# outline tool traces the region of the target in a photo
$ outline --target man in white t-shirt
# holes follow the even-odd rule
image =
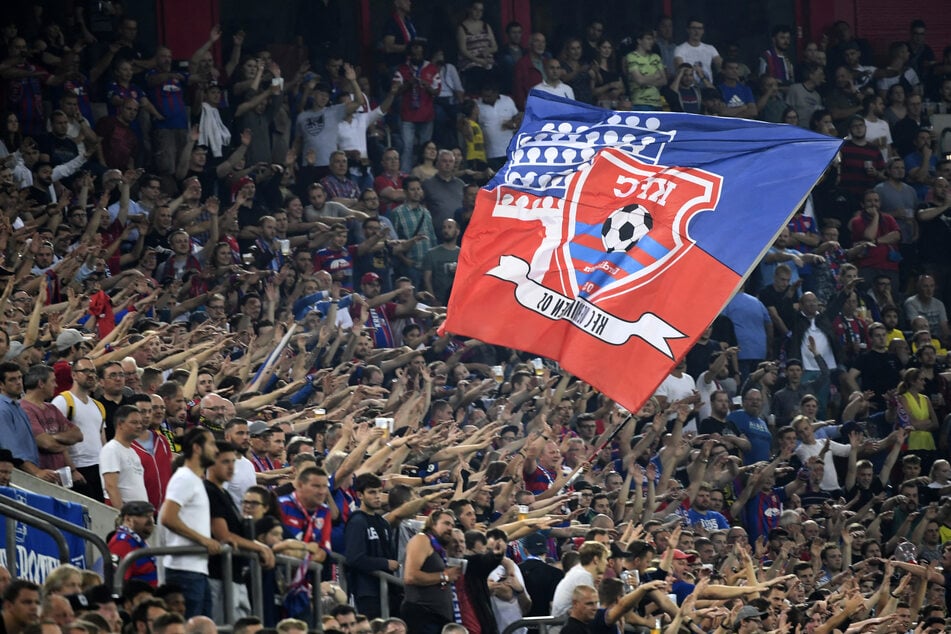
[[[545,79],[540,83],[532,87],[533,89],[569,99],[575,99],[573,88],[560,80],[563,70],[559,59],[552,57],[544,60],[543,64],[545,73]]]
[[[143,425],[142,413],[134,405],[121,405],[114,414],[115,437],[106,443],[100,452],[99,469],[106,501],[114,508],[121,509],[124,504],[128,502],[149,500],[144,478],[144,468],[138,455],[131,445],[140,433]]]
[[[213,434],[205,428],[195,427],[187,432],[181,441],[184,464],[172,476],[168,484],[165,500],[159,514],[159,522],[165,529],[165,546],[203,546],[208,554],[186,555],[166,555],[163,561],[166,583],[178,584],[182,588],[185,599],[185,618],[212,613],[210,586],[208,582],[208,556],[220,553],[221,544],[211,537],[211,520],[209,499],[203,481],[205,470],[216,462],[217,448]]]
[[[104,497],[99,469],[100,453],[105,442],[104,408],[91,396],[98,383],[98,373],[91,358],[83,357],[74,361],[71,369],[73,380],[70,390],[61,393],[52,400],[52,404],[70,421],[78,427],[82,433],[83,439],[70,447],[69,451],[73,464],[83,477],[85,482],[74,481],[74,490],[102,502]]]
[[[573,589],[580,585],[597,586],[595,579],[603,575],[606,569],[610,552],[602,542],[586,541],[579,549],[580,562],[569,570],[556,588],[552,602],[551,616],[560,616],[566,614],[571,606],[571,597]]]
[[[489,77],[481,91],[481,95],[478,102],[479,124],[482,128],[485,140],[486,155],[489,165],[492,169],[497,170],[504,164],[508,146],[520,122],[521,117],[513,100],[509,96],[500,94],[497,82]]]
[[[238,451],[234,469],[234,476],[223,486],[234,500],[236,505],[241,508],[245,492],[257,483],[255,471],[253,464],[245,455],[250,447],[250,438],[248,421],[240,418],[234,418],[225,425],[224,439],[234,445]]]
[[[507,626],[521,619],[523,615],[527,613],[532,604],[532,598],[527,594],[523,577],[517,565],[509,557],[503,557],[502,563],[493,570],[487,578],[490,594],[492,609],[499,631],[504,631]],[[489,552],[504,554],[507,544],[507,538],[504,532],[499,529],[492,529],[487,532],[487,548]],[[526,634],[526,628],[518,628],[512,634]]]
[[[704,24],[700,19],[690,18],[687,25],[688,39],[683,43],[677,46],[674,52],[674,67],[679,68],[681,64],[687,63],[703,74],[709,82],[714,83],[714,73],[718,73],[722,64],[722,59],[714,46],[701,42],[704,31]]]

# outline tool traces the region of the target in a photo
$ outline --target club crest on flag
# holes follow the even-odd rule
[[[550,319],[562,319],[608,344],[622,345],[631,337],[639,337],[669,358],[673,356],[667,340],[686,336],[650,311],[628,318],[613,313],[607,303],[635,290],[671,265],[696,243],[690,238],[688,224],[695,213],[716,208],[722,177],[701,171],[671,168],[660,165],[664,146],[676,132],[659,130],[659,119],[614,115],[598,126],[548,125],[535,135],[521,134],[503,177],[507,183],[497,188],[493,215],[535,222],[543,215],[545,230],[529,262],[505,253],[490,275],[515,283],[514,295],[520,305]]]

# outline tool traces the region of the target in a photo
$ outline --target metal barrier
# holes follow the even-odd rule
[[[562,626],[567,622],[567,615],[557,617],[552,616],[540,617],[525,617],[517,621],[510,624],[503,630],[501,634],[511,634],[516,630],[525,627],[533,627],[538,626],[540,634],[548,634],[550,624]]]
[[[62,531],[74,534],[89,542],[99,550],[103,558],[103,577],[105,585],[114,586],[114,569],[110,552],[106,543],[101,537],[86,528],[78,526],[63,519],[4,496],[0,496],[0,515],[6,515],[26,524],[32,525],[51,534],[56,542],[61,552],[59,557],[63,563],[69,563],[69,552]],[[7,521],[7,542],[8,564],[16,561],[15,542],[15,530],[10,530],[10,522]],[[13,551],[14,560],[10,560],[10,534],[14,534]],[[65,548],[65,559],[62,557]]]
[[[17,556],[16,535],[16,525],[18,521],[32,526],[45,532],[53,538],[59,551],[59,559],[61,563],[70,563],[69,548],[61,532],[50,523],[34,516],[15,509],[1,509],[6,516],[6,563],[11,574],[16,575]]]
[[[144,557],[169,554],[190,555],[207,555],[208,551],[203,546],[196,546],[152,547],[146,547],[133,550],[120,560],[116,568],[115,579],[113,586],[116,594],[121,594],[126,571],[133,562]],[[229,544],[222,544],[220,552],[222,556],[222,581],[224,622],[229,625],[234,622],[234,609],[232,573],[233,568],[232,559],[234,549]],[[260,576],[257,581],[260,589]]]
[[[396,585],[400,587],[404,587],[403,579],[382,571],[373,571],[370,575],[378,579],[380,583],[381,618],[390,618],[389,599],[389,589],[390,585]],[[340,554],[331,552],[330,557],[340,568],[340,573],[338,576],[338,583],[343,591],[349,595],[347,585],[347,570],[349,564],[344,556]]]
[[[307,562],[307,567],[311,574],[311,594],[310,598],[311,608],[311,614],[313,621],[312,626],[322,632],[322,604],[321,579],[323,567],[320,563],[311,560]],[[304,562],[304,560],[297,558],[284,555],[276,555],[275,558],[278,563],[286,565],[289,571],[292,570],[296,571]],[[293,574],[289,574],[287,579],[293,579]]]
[[[388,573],[380,571],[376,571],[370,574],[377,578],[380,583],[381,611],[381,617],[385,619],[390,618],[390,610],[389,589],[390,585],[396,585],[400,587],[406,587],[403,580]]]

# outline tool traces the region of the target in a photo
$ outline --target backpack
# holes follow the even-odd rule
[[[71,391],[68,390],[60,393],[66,402],[67,407],[66,416],[67,419],[72,422],[74,413],[74,406],[75,402]],[[106,413],[104,405],[94,398],[90,397],[92,401],[97,407],[101,415],[104,423],[106,419]]]

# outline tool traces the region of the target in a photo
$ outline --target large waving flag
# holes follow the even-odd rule
[[[842,141],[791,126],[686,114],[613,112],[533,91],[522,126],[509,145],[509,162],[479,194],[459,259],[444,330],[549,357],[632,411],[639,408],[718,314],[835,156]]]

